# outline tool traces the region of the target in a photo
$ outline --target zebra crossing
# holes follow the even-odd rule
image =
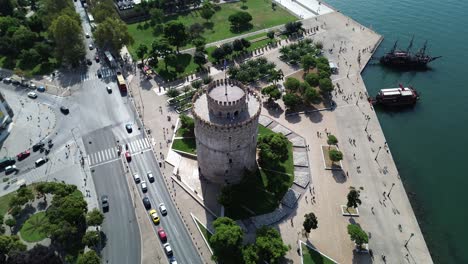
[[[106,78],[116,76],[116,70],[108,67],[103,67],[96,72],[98,73],[92,73],[88,72],[82,73],[80,77],[81,81],[92,80],[102,78]],[[98,76],[100,73],[101,77]]]
[[[93,166],[113,161],[119,159],[118,153],[119,145],[105,149],[89,154],[88,155],[89,166]],[[150,149],[151,145],[147,138],[141,138],[127,143],[130,153],[135,153],[146,150]],[[126,148],[126,147],[124,143],[121,147],[124,153]]]

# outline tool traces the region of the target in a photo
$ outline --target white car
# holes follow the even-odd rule
[[[15,165],[10,165],[12,166],[7,166],[5,169],[5,173],[8,174],[13,172],[17,170],[17,169]]]
[[[140,176],[136,173],[135,174],[134,172],[133,177],[135,181],[135,182],[139,183],[141,179],[140,180]]]
[[[86,38],[90,38],[90,34],[87,32],[86,31],[85,36]]]
[[[167,214],[167,210],[164,204],[165,203],[160,203],[159,205],[159,209],[162,215],[166,215]]]
[[[149,181],[150,182],[154,182],[154,176],[153,176],[151,171],[148,171],[147,173],[147,177]]]
[[[33,99],[37,98],[37,94],[34,92],[29,92],[27,95],[28,97]]]
[[[146,181],[142,180],[144,181],[141,181],[141,188],[143,192],[147,192],[147,186]]]
[[[29,88],[33,90],[34,90],[38,87],[34,84],[30,84]]]
[[[95,47],[91,44],[88,45],[90,46],[88,46],[90,50],[93,50],[94,48]]]
[[[108,86],[106,86],[106,89],[109,94],[112,93],[112,88]]]
[[[169,243],[165,243],[164,246],[163,244],[164,250],[167,256],[172,256],[173,254],[172,250]]]

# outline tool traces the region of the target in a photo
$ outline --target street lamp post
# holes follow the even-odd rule
[[[392,190],[395,185],[395,183],[392,183],[392,185],[387,195],[388,199],[389,198]]]
[[[375,158],[375,160],[376,162],[380,151],[382,147],[380,145],[379,148]]]
[[[404,246],[406,249],[409,242],[414,235],[414,233],[411,233],[410,237],[409,238],[406,242]]]

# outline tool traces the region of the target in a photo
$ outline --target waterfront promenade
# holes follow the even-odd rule
[[[298,239],[308,242],[322,252],[341,263],[433,263],[413,211],[405,191],[376,115],[366,97],[366,88],[361,78],[360,73],[371,56],[374,49],[381,42],[381,36],[362,26],[337,11],[304,22],[304,24],[317,23],[323,25],[324,32],[313,37],[314,41],[323,42],[326,57],[339,66],[339,74],[332,77],[336,91],[332,96],[338,107],[332,111],[324,111],[294,116],[285,116],[284,112],[279,113],[270,109],[264,109],[262,113],[267,115],[304,137],[310,146],[309,157],[311,163],[312,185],[315,189],[300,199],[296,213],[283,221],[278,226],[287,244],[296,245]],[[320,145],[326,145],[326,131],[336,135],[339,141],[338,146],[344,154],[343,171],[330,171],[324,169]],[[353,253],[354,245],[350,240],[346,228],[349,223],[358,223],[369,235],[369,247],[372,251],[373,259],[367,254]],[[341,215],[340,206],[347,203],[346,196],[351,186],[360,189],[362,204],[359,208],[360,217],[346,217]],[[319,228],[312,231],[308,238],[301,232],[305,213],[313,212],[318,216]],[[286,255],[296,263],[300,263],[300,258],[294,249]],[[316,202],[310,200],[314,195]],[[316,135],[321,132],[321,138]]]

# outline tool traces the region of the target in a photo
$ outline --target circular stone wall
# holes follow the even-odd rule
[[[212,182],[223,184],[239,183],[245,171],[255,169],[256,163],[256,146],[258,130],[258,120],[261,108],[261,102],[256,93],[243,85],[234,81],[228,80],[218,80],[213,83],[204,91],[194,96],[192,113],[195,119],[195,132],[197,148],[197,157],[200,175]]]

